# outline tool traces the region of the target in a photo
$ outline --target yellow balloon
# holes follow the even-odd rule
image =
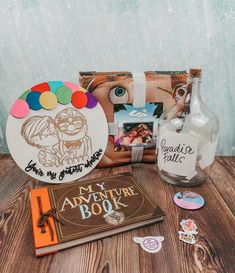
[[[44,109],[49,110],[54,109],[57,105],[57,98],[55,94],[51,92],[43,92],[40,96],[39,100],[41,105]]]
[[[86,93],[87,91],[85,88],[81,87],[79,87],[78,90],[83,92]]]

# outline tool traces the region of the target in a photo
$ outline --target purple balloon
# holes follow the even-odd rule
[[[94,108],[97,104],[98,102],[96,98],[89,92],[86,93],[88,100],[88,101],[86,105],[86,108],[90,108],[88,109]]]

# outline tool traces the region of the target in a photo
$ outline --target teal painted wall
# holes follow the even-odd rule
[[[221,129],[217,154],[230,155],[235,155],[235,22],[235,0],[177,0],[69,0],[0,0],[0,80],[1,85],[0,96],[0,152],[7,152],[4,134],[7,112],[14,101],[25,90],[39,82],[56,79],[77,82],[79,70],[128,70],[133,71],[156,70],[179,70],[191,67],[202,67],[204,72],[204,78],[202,94],[203,99],[216,114],[219,119]]]

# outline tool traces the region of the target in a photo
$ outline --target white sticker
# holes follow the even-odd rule
[[[179,240],[183,241],[183,242],[191,244],[195,244],[196,242],[195,236],[192,234],[187,233],[183,231],[181,231],[177,232],[179,233]]]
[[[183,241],[183,242],[191,244],[195,244],[196,242],[195,236],[193,236],[198,234],[197,230],[197,226],[195,222],[193,220],[189,219],[186,220],[182,220],[180,223],[181,227],[182,227],[183,231],[179,231],[179,240]]]
[[[162,243],[160,242],[164,241],[164,237],[162,236],[149,236],[145,237],[134,237],[133,239],[135,243],[139,243],[144,250],[150,253],[157,253],[162,247]]]
[[[195,170],[197,154],[198,150],[198,140],[191,136],[187,134],[178,133],[172,132],[166,129],[161,136],[159,142],[158,164],[159,168],[163,170],[177,175],[186,176],[190,174]]]

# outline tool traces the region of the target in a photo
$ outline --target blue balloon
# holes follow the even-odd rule
[[[28,104],[30,109],[33,110],[40,110],[42,107],[39,100],[41,93],[36,91],[33,91],[31,92],[27,95],[26,100]]]

